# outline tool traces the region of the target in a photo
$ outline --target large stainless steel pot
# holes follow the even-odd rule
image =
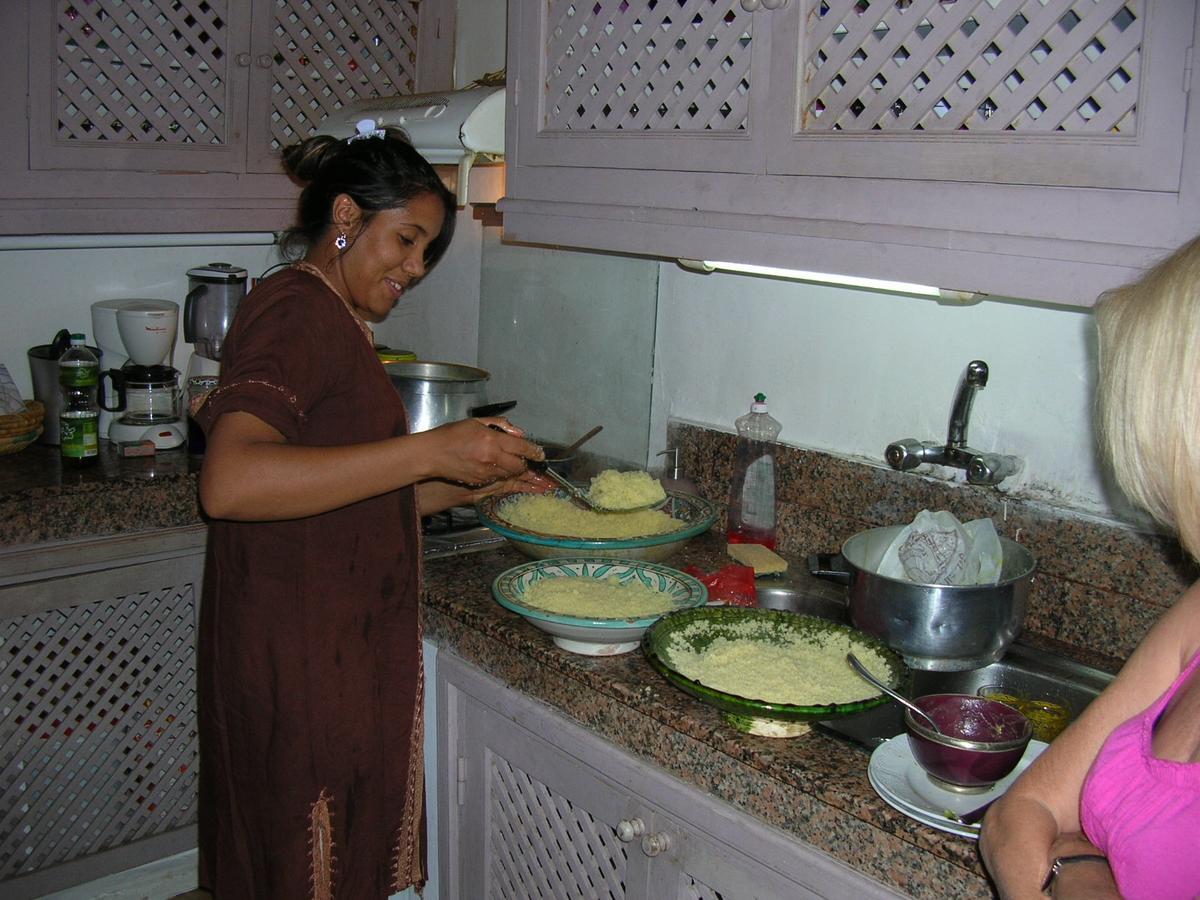
[[[853,626],[880,639],[903,655],[910,668],[933,671],[959,671],[983,667],[999,660],[1021,629],[1036,563],[1028,548],[1002,536],[1003,561],[1000,580],[995,586],[964,586],[921,584],[879,575],[870,569],[868,561],[877,560],[904,526],[888,526],[858,533],[844,543],[839,554],[818,554],[809,558],[810,573],[848,585],[848,613]]]
[[[486,370],[461,364],[417,361],[385,361],[384,365],[390,380],[402,398],[409,415],[411,429],[414,433],[428,430],[447,423],[478,416],[498,415],[514,407],[517,401],[488,403],[486,397],[486,383],[491,376]]]

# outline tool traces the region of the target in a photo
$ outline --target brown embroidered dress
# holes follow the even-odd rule
[[[211,521],[199,630],[200,792],[201,883],[222,900],[294,898],[380,899],[423,879],[422,677],[419,599],[419,524],[412,487],[306,518],[271,522]],[[197,415],[206,430],[223,413],[246,410],[276,428],[293,444],[324,446],[365,442],[407,433],[404,407],[356,320],[338,296],[312,274],[290,269],[268,278],[242,301],[224,347],[220,385]]]

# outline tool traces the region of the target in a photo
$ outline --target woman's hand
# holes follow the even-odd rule
[[[458,480],[445,480],[447,476],[417,485],[418,504],[421,515],[429,515],[453,506],[472,505],[490,496],[500,496],[513,493],[544,493],[557,487],[551,480],[528,469],[526,460],[543,458],[544,454],[537,445],[523,439],[524,431],[504,418],[496,417],[467,420],[468,423],[480,423],[486,426],[485,432],[495,435],[495,441],[504,437],[502,447],[517,447],[521,469],[514,474],[502,474],[503,468],[488,468],[484,474],[493,477],[468,483]],[[459,428],[471,435],[471,430]],[[516,445],[511,442],[515,439],[520,439]],[[466,423],[451,423],[460,426]]]
[[[503,417],[489,417],[452,422],[412,436],[427,445],[428,458],[431,462],[431,476],[475,487],[480,487],[515,478],[527,470],[527,460],[541,460],[545,456],[541,447],[525,439],[523,431]]]
[[[419,483],[415,486],[419,513],[423,516],[431,515],[456,506],[471,506],[489,496],[520,492],[541,493],[555,486],[539,475],[526,471],[516,476],[476,488],[441,480],[432,480]]]

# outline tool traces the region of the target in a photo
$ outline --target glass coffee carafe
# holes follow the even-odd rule
[[[170,366],[127,363],[122,369],[102,372],[101,379],[110,378],[116,403],[102,405],[106,410],[121,413],[109,426],[109,439],[118,442],[151,439],[158,449],[167,449],[184,444],[184,429],[180,408],[179,371]]]

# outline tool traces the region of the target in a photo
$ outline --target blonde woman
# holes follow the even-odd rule
[[[980,845],[985,863],[1003,898],[1059,897],[1173,900],[1200,897],[1200,583],[1196,584],[1155,624],[1113,682],[994,805],[984,820]],[[1151,270],[1140,281],[1104,295],[1096,310],[1100,341],[1099,426],[1104,451],[1124,492],[1163,524],[1175,530],[1184,549],[1194,558],[1200,556],[1200,239],[1193,240]]]

